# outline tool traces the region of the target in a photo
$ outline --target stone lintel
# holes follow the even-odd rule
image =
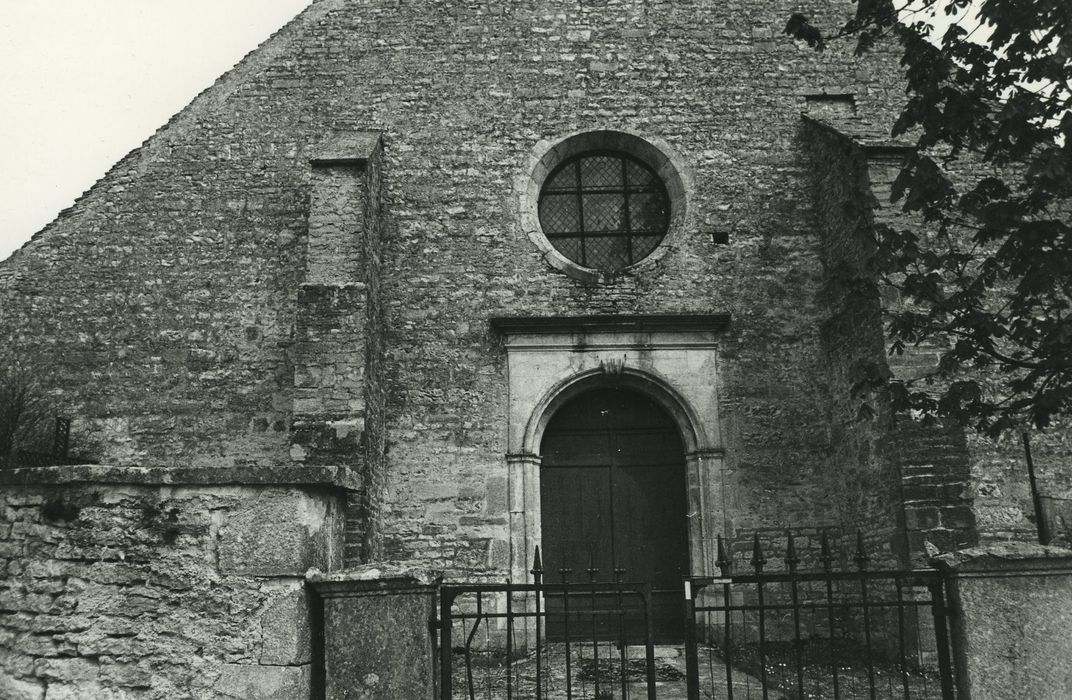
[[[367,288],[367,283],[360,281],[328,281],[324,282],[303,282],[299,284],[299,290],[309,297],[325,297],[338,296],[349,293],[364,292]]]
[[[353,491],[361,490],[362,482],[358,474],[345,466],[299,465],[215,467],[134,467],[103,465],[61,465],[44,467],[29,467],[0,471],[0,486],[25,486],[75,484],[114,484],[156,486],[202,485],[207,486],[239,485],[246,486],[303,486],[337,488]]]
[[[316,148],[314,154],[310,159],[310,163],[314,166],[348,166],[365,167],[381,144],[381,131],[363,131],[336,135],[327,139]]]
[[[491,327],[504,335],[527,334],[549,334],[633,331],[637,332],[692,332],[699,331],[718,332],[724,330],[730,322],[730,313],[714,313],[710,314],[663,314],[532,317],[495,317],[490,319]]]
[[[1000,542],[961,550],[941,555],[931,560],[932,565],[948,574],[959,577],[969,576],[1006,575],[1019,572],[1032,575],[1061,574],[1072,574],[1072,550],[1050,545],[1016,542]]]

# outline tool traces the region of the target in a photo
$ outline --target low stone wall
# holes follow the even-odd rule
[[[311,649],[308,602],[303,576],[308,568],[331,570],[341,565],[343,518],[349,473],[331,468],[289,468],[285,470],[163,470],[98,467],[51,467],[0,472],[0,697],[13,700],[80,698],[304,698],[309,696]]]

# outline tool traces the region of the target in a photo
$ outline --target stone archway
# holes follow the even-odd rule
[[[728,318],[723,315],[542,319],[497,319],[492,323],[505,336],[509,382],[507,474],[509,519],[510,575],[514,581],[528,581],[534,548],[542,543],[540,480],[540,446],[546,426],[558,409],[572,398],[598,386],[617,386],[635,390],[659,404],[678,426],[684,447],[688,528],[689,572],[694,575],[714,575],[717,571],[715,538],[724,518],[723,457],[717,395],[717,339]]]

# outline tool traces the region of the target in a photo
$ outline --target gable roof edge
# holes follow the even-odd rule
[[[229,98],[247,78],[269,63],[286,49],[288,37],[301,25],[313,22],[324,15],[345,5],[348,0],[313,0],[308,6],[245,55],[233,66],[222,74],[209,86],[200,92],[141,143],[117,161],[70,205],[59,211],[54,218],[36,232],[6,258],[0,260],[0,288],[17,275],[14,265],[21,252],[28,246],[38,241],[59,223],[74,215],[79,207],[99,192],[115,174],[127,169],[136,170],[153,154],[155,146],[164,139],[169,132],[184,127],[201,115],[219,106]]]

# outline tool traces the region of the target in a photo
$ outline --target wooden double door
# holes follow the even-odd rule
[[[626,389],[606,388],[589,391],[569,401],[552,416],[543,437],[541,477],[542,535],[546,581],[558,581],[559,569],[572,569],[571,581],[588,581],[587,569],[598,569],[595,580],[612,582],[618,569],[622,580],[650,582],[653,588],[653,627],[657,643],[681,642],[684,638],[683,579],[688,570],[687,508],[684,447],[677,426],[665,410],[645,395]],[[611,639],[622,631],[611,624],[601,621],[599,635]],[[554,614],[548,620],[548,634],[553,638],[564,633]],[[547,603],[549,612],[560,610],[564,602],[549,595]],[[634,615],[629,624],[632,629],[640,623]],[[608,599],[598,605],[614,606],[615,601]],[[629,637],[635,637],[641,630],[629,629]]]

